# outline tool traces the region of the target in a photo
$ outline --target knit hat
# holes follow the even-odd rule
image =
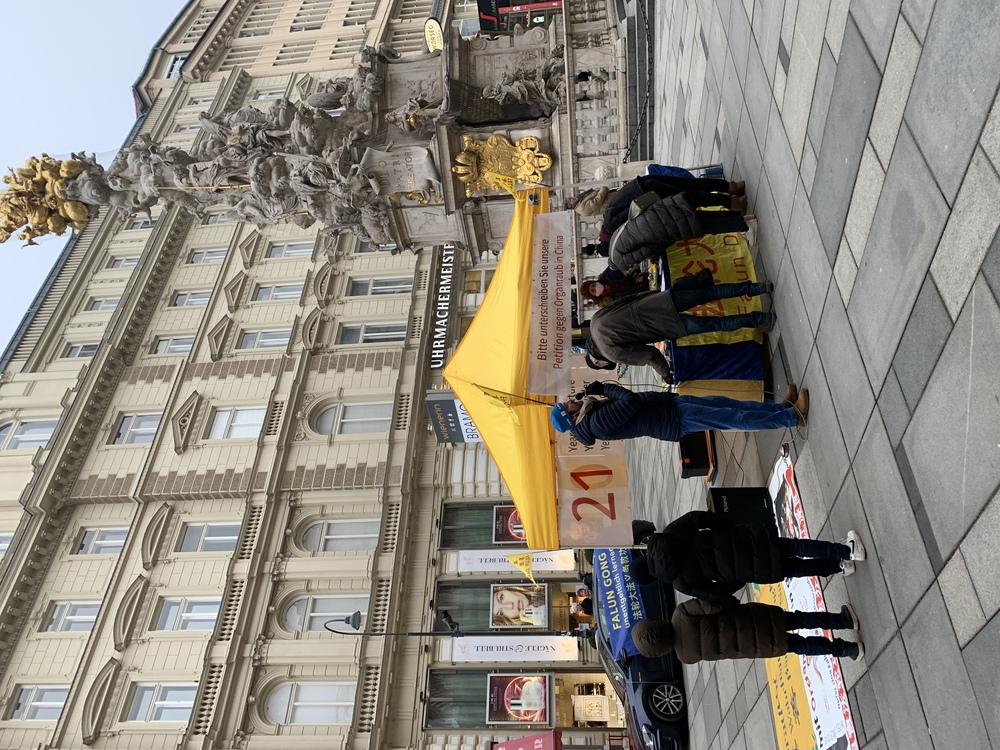
[[[599,350],[590,336],[585,343],[586,352],[585,357],[585,362],[591,369],[600,370],[612,370],[616,368],[616,365],[605,357]],[[597,364],[596,360],[600,360],[608,364]]]
[[[673,651],[675,643],[675,636],[672,624],[666,620],[643,620],[632,627],[630,634],[633,642],[640,654],[648,658],[662,657]]]
[[[559,432],[566,432],[570,430],[575,426],[575,422],[571,414],[563,403],[557,403],[552,408],[550,412],[550,420],[554,428]]]
[[[605,208],[610,198],[610,192],[608,186],[604,186],[580,196],[573,210],[583,216],[593,216],[603,214]]]

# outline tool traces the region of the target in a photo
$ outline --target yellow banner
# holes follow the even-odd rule
[[[532,566],[533,556],[531,552],[524,552],[522,553],[513,553],[505,555],[508,561],[522,572],[533,584],[537,584],[533,576]]]
[[[515,194],[516,184],[516,179],[512,176],[506,175],[493,171],[487,171],[487,174],[497,185],[513,195]]]
[[[745,238],[739,232],[719,235],[706,235],[698,239],[679,242],[669,247],[666,252],[670,279],[675,280],[685,276],[692,276],[707,268],[711,270],[716,283],[736,283],[756,281],[754,266]],[[761,310],[760,297],[742,297],[714,301],[688,310],[685,314],[700,316],[718,316],[744,314]],[[677,341],[677,346],[689,346],[719,343],[734,343],[751,340],[762,343],[763,335],[760,329],[744,328],[734,332],[716,332],[683,337]]]

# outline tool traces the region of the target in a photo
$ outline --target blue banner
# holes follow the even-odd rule
[[[623,648],[628,655],[637,655],[638,651],[632,641],[630,633],[632,626],[646,617],[638,587],[629,573],[632,559],[632,549],[617,549],[599,548],[594,550],[593,558],[595,595],[602,619],[606,623],[612,654],[616,658]]]

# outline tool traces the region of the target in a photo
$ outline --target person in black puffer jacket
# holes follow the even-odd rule
[[[728,429],[752,431],[805,425],[805,413],[800,418],[795,406],[744,401],[715,396],[709,397],[678,396],[668,392],[633,392],[617,384],[595,381],[587,385],[583,392],[568,400],[554,405],[550,412],[550,419],[555,429],[561,432],[570,431],[579,442],[588,446],[600,441],[647,437],[676,442],[684,435],[711,429]]]
[[[820,540],[778,537],[776,525],[770,523],[734,525],[724,517],[709,511],[691,511],[672,522],[661,532],[652,534],[646,541],[647,554],[633,566],[632,575],[638,582],[649,582],[652,576],[670,583],[680,592],[709,601],[722,601],[747,583],[769,584],[796,577],[829,576],[838,573],[848,575],[854,572],[854,560],[865,560],[865,550],[857,533],[851,530],[843,542],[833,543]]]

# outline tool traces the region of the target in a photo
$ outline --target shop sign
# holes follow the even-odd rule
[[[511,573],[518,572],[518,568],[511,563],[506,553],[495,550],[463,550],[458,552],[457,572],[462,573],[476,572],[491,573]],[[532,573],[569,572],[576,568],[575,551],[568,549],[548,551],[532,551]]]
[[[570,636],[526,635],[520,636],[499,635],[495,636],[463,636],[454,639],[451,661],[457,663],[473,663],[494,662],[498,663],[519,662],[536,662],[577,661],[580,655],[577,638]]]
[[[444,245],[438,279],[437,300],[434,308],[431,344],[431,369],[442,369],[446,363],[445,358],[445,351],[447,347],[447,337],[451,306],[451,294],[454,271],[455,249],[453,245]]]
[[[443,29],[439,20],[435,18],[427,18],[424,24],[424,33],[425,43],[429,52],[439,51],[444,49]]]
[[[426,392],[425,405],[428,412],[432,428],[439,443],[460,443],[483,442],[463,403],[450,391],[432,390]]]

